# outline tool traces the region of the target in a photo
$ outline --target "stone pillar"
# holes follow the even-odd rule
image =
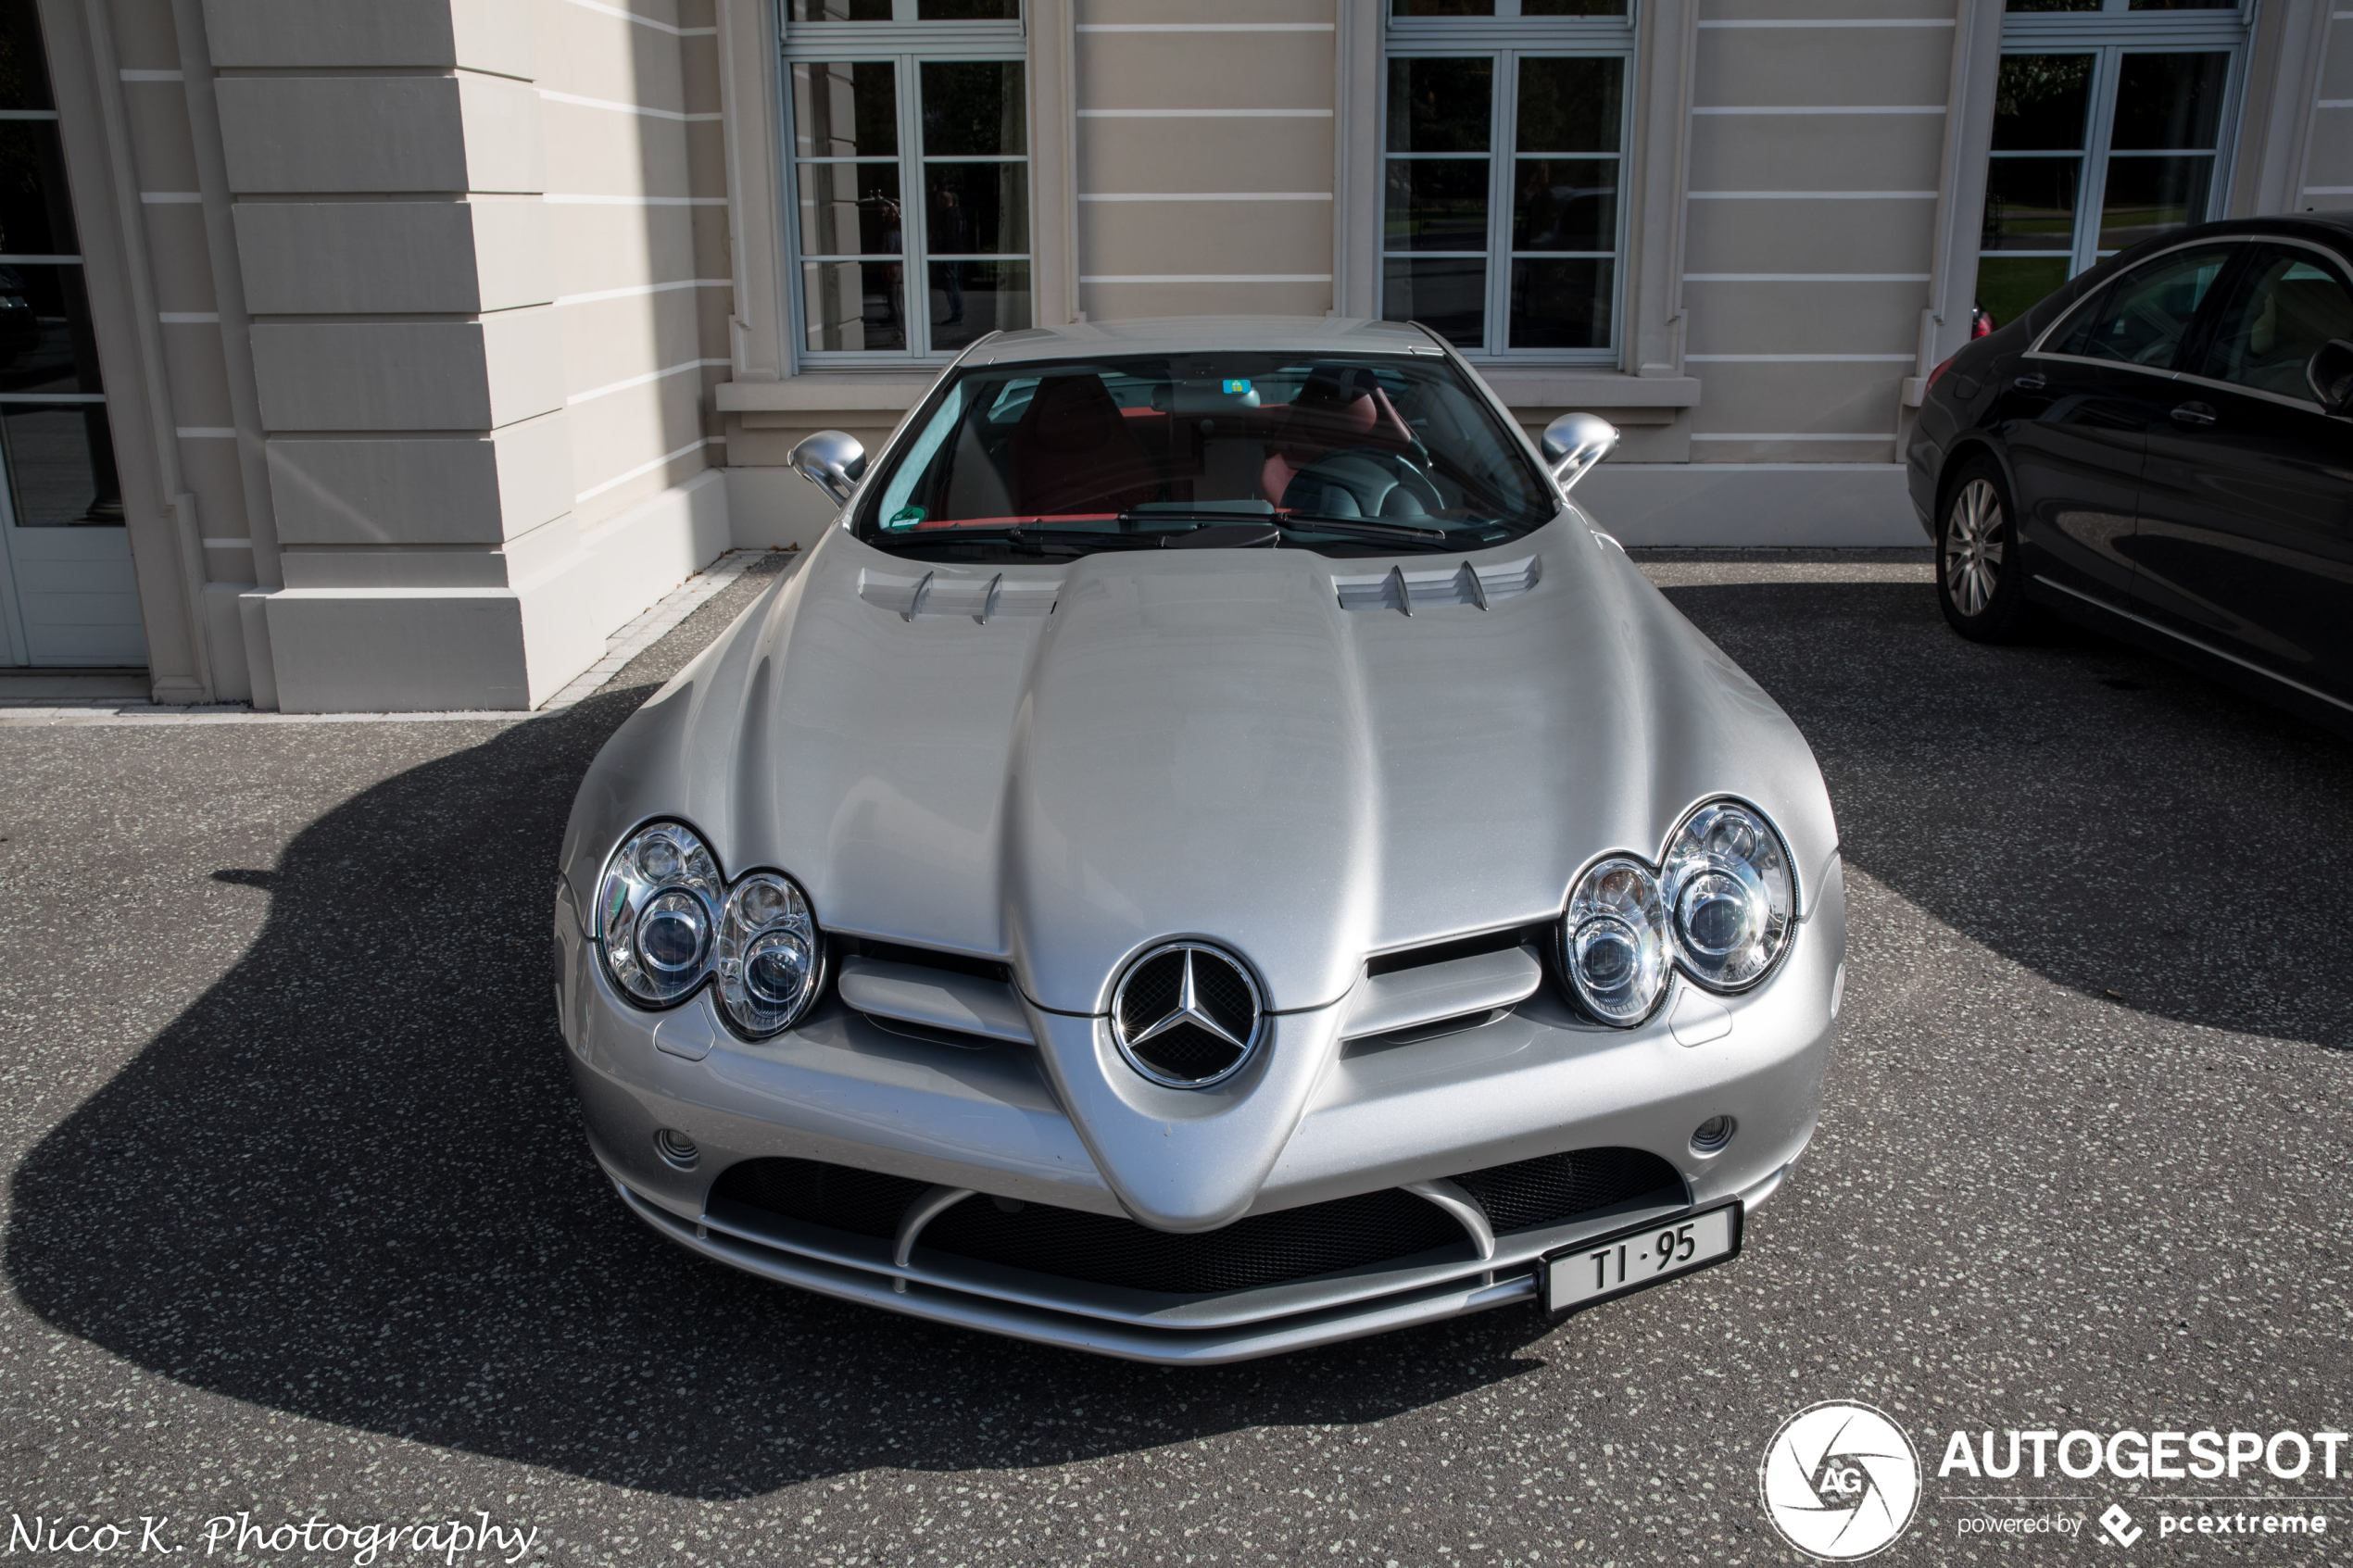
[[[536,705],[598,655],[601,630],[570,603],[578,547],[564,385],[529,7],[513,0],[204,0],[211,51],[285,583],[262,601],[280,706],[290,711],[522,709]]]

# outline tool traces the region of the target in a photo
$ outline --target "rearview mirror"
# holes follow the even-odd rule
[[[1582,475],[1608,456],[1619,440],[1619,430],[1598,416],[1585,412],[1570,412],[1553,420],[1541,433],[1541,449],[1564,492],[1573,486]]]
[[[809,435],[792,448],[787,460],[791,467],[824,491],[836,504],[846,504],[865,470],[867,458],[860,442],[845,433],[826,429]]]
[[[2307,380],[2320,404],[2329,414],[2342,414],[2353,407],[2353,342],[2336,338],[2325,343],[2313,354],[2306,368]]]

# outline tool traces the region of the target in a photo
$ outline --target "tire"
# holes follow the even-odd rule
[[[1975,642],[2000,643],[2017,640],[2027,633],[2032,617],[2025,597],[2022,556],[2018,545],[2014,508],[2005,478],[1992,459],[1976,456],[1957,466],[1945,487],[1935,535],[1937,598],[1945,619],[1957,633]]]

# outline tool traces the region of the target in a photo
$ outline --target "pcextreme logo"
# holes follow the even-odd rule
[[[1851,1401],[1824,1401],[1785,1420],[1768,1445],[1759,1468],[1760,1497],[1765,1512],[1783,1538],[1802,1553],[1824,1561],[1853,1561],[1871,1556],[1896,1541],[1911,1522],[1920,1497],[1920,1463],[1907,1436],[1889,1416],[1870,1405]]]

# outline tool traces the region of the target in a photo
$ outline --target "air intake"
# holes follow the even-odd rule
[[[984,575],[929,571],[903,575],[870,570],[860,572],[860,598],[911,621],[920,617],[963,617],[982,625],[1010,620],[1042,618],[1051,612],[1061,589],[1061,579],[1013,578],[1001,573]]]
[[[1684,1185],[1676,1168],[1654,1153],[1624,1148],[1602,1148],[1543,1157],[1484,1169],[1451,1178],[1479,1202],[1498,1236],[1563,1223],[1587,1212],[1664,1192],[1661,1201],[1681,1203]]]
[[[1335,576],[1334,582],[1340,608],[1351,610],[1394,610],[1409,615],[1447,607],[1468,606],[1486,610],[1497,601],[1529,592],[1537,583],[1541,573],[1539,558],[1532,556],[1514,561],[1476,567],[1466,560],[1451,569],[1429,569],[1409,571],[1401,565],[1377,576]]]
[[[1211,1232],[1180,1235],[1158,1231],[1124,1218],[975,1194],[953,1204],[921,1228],[916,1248],[1089,1284],[1185,1296],[1247,1290],[1415,1259],[1446,1248],[1466,1261],[1473,1257],[1463,1228],[1444,1209],[1399,1187],[1248,1217]],[[1497,1236],[1556,1225],[1638,1198],[1672,1206],[1686,1201],[1686,1189],[1674,1166],[1646,1151],[1607,1147],[1544,1157],[1457,1175],[1451,1180],[1479,1203]],[[714,1219],[733,1205],[885,1241],[897,1236],[908,1210],[938,1189],[915,1181],[799,1159],[762,1158],[732,1165],[713,1185],[710,1199]]]

